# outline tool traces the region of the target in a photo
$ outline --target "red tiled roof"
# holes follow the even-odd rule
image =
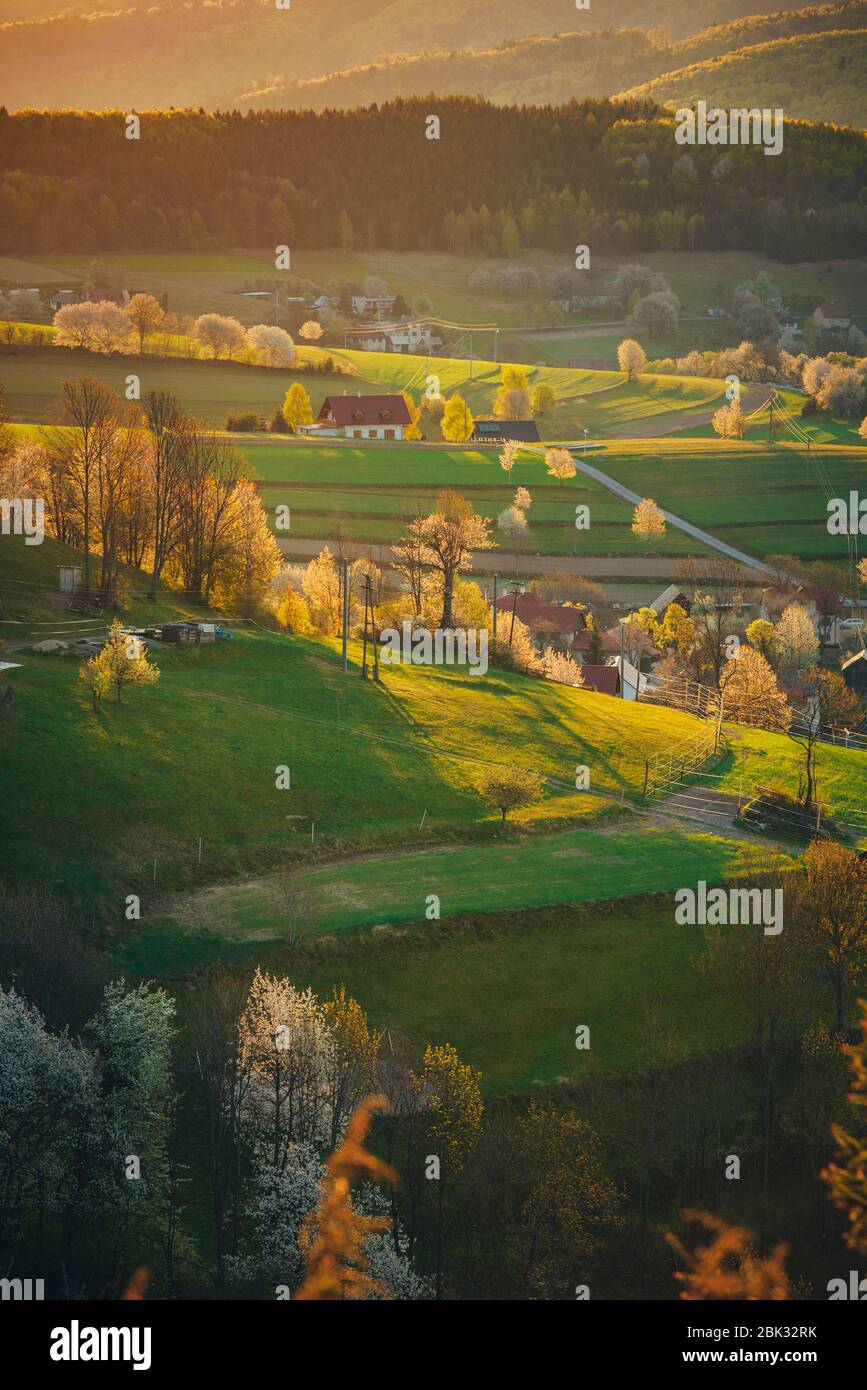
[[[336,423],[343,426],[362,425],[410,425],[411,419],[407,405],[402,395],[386,395],[366,396],[340,395],[326,397],[319,414],[320,422],[332,414]]]
[[[632,630],[625,635],[624,647],[627,652],[639,645],[642,654],[647,656],[652,660],[657,659],[661,654],[654,645],[651,639],[644,634],[640,634],[640,641],[636,643],[636,633]],[[600,633],[600,650],[605,654],[619,655],[620,649],[620,624]],[[583,633],[574,639],[572,645],[580,650],[586,650],[589,646],[589,641],[585,642]]]
[[[583,684],[585,689],[612,696],[617,695],[619,688],[619,671],[617,667],[604,665],[582,664],[581,669]]]
[[[785,606],[792,604],[812,603],[818,608],[825,606],[831,607],[834,612],[842,612],[842,602],[838,595],[836,603],[828,605],[829,589],[821,586],[811,585],[802,585],[785,588],[773,585],[763,589],[762,594],[766,604],[772,606]]]
[[[599,650],[603,653],[613,655],[620,653],[619,629],[595,633],[599,641]],[[594,633],[588,628],[574,635],[571,646],[575,650],[583,652],[590,650],[593,643]],[[655,649],[651,647],[647,650],[652,653]]]
[[[845,303],[837,302],[829,302],[817,306],[824,318],[845,318],[849,317],[848,308]]]
[[[516,605],[514,595],[506,594],[499,597],[496,605],[499,612],[510,615],[515,603],[515,611],[520,621],[530,628],[551,627],[556,631],[578,633],[586,627],[585,614],[579,609],[547,602],[530,593],[518,594]]]

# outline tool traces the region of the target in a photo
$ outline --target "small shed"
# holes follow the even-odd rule
[[[197,624],[185,622],[169,622],[162,625],[162,639],[164,643],[187,644],[193,644],[198,641]]]
[[[82,578],[82,568],[77,566],[59,566],[59,592],[67,594],[75,594],[81,586]]]

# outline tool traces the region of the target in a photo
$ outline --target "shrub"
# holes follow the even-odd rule
[[[231,432],[254,432],[258,427],[258,416],[253,412],[234,412],[229,414],[226,424],[226,429]]]

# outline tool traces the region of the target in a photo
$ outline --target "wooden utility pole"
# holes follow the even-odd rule
[[[369,641],[373,656],[373,678],[375,682],[379,682],[378,644],[375,628],[375,622],[373,592],[371,580],[369,574],[365,579],[365,605],[363,647],[362,676],[366,678],[368,674],[367,651]]]
[[[508,645],[511,647],[512,643],[516,612],[517,598],[522,591],[522,586],[515,582],[511,587],[514,595],[511,619],[509,641]]]
[[[342,645],[343,667],[344,673],[348,672],[348,631],[349,609],[349,578],[348,561],[344,559],[342,565]]]

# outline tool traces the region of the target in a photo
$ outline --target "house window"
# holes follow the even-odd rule
[[[370,429],[368,432],[368,438],[377,438],[377,431],[374,429]]]

